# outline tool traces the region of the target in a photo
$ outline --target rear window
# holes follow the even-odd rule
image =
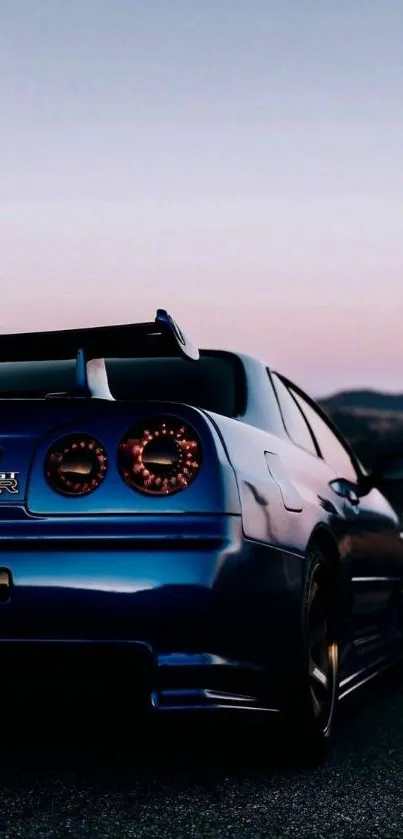
[[[243,412],[245,396],[242,365],[239,360],[230,353],[211,353],[204,352],[196,363],[179,358],[106,359],[110,390],[115,398],[129,400],[159,400],[185,403],[231,417]],[[0,363],[0,397],[43,397],[48,393],[70,391],[75,387],[75,363],[71,361],[55,362],[26,362]]]

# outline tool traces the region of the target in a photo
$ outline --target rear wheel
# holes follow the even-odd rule
[[[302,634],[299,659],[290,678],[287,682],[287,694],[285,698],[287,733],[287,738],[293,753],[307,762],[317,762],[324,758],[328,751],[334,722],[337,700],[339,673],[339,622],[337,614],[335,591],[330,567],[323,553],[314,546],[307,555],[307,565],[302,614]]]

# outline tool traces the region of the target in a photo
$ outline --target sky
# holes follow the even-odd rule
[[[198,346],[228,348],[259,356],[314,395],[322,396],[340,388],[361,386],[403,392],[403,2],[395,0],[126,0],[0,0],[0,332],[70,327],[153,319],[157,307],[167,308]]]

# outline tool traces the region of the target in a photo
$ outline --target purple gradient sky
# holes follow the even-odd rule
[[[403,391],[403,5],[401,0],[275,0],[28,0],[0,0],[0,243],[1,331],[13,331],[148,319],[159,305],[170,309],[199,345],[231,346],[261,356],[317,395],[340,387],[361,385]]]

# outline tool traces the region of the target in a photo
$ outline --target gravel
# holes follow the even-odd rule
[[[342,705],[335,745],[326,763],[314,769],[299,769],[283,763],[281,745],[268,728],[265,742],[249,728],[234,724],[220,736],[211,727],[211,737],[199,726],[164,722],[150,729],[134,718],[130,741],[123,721],[114,743],[116,722],[107,711],[78,725],[74,717],[70,722],[65,708],[58,723],[44,719],[35,711],[21,710],[4,720],[1,772],[0,839],[64,839],[71,836],[80,839],[130,839],[189,839],[196,836],[205,839],[280,839],[291,836],[300,839],[369,839],[403,837],[403,677],[392,673]],[[141,729],[136,740],[136,723]]]

